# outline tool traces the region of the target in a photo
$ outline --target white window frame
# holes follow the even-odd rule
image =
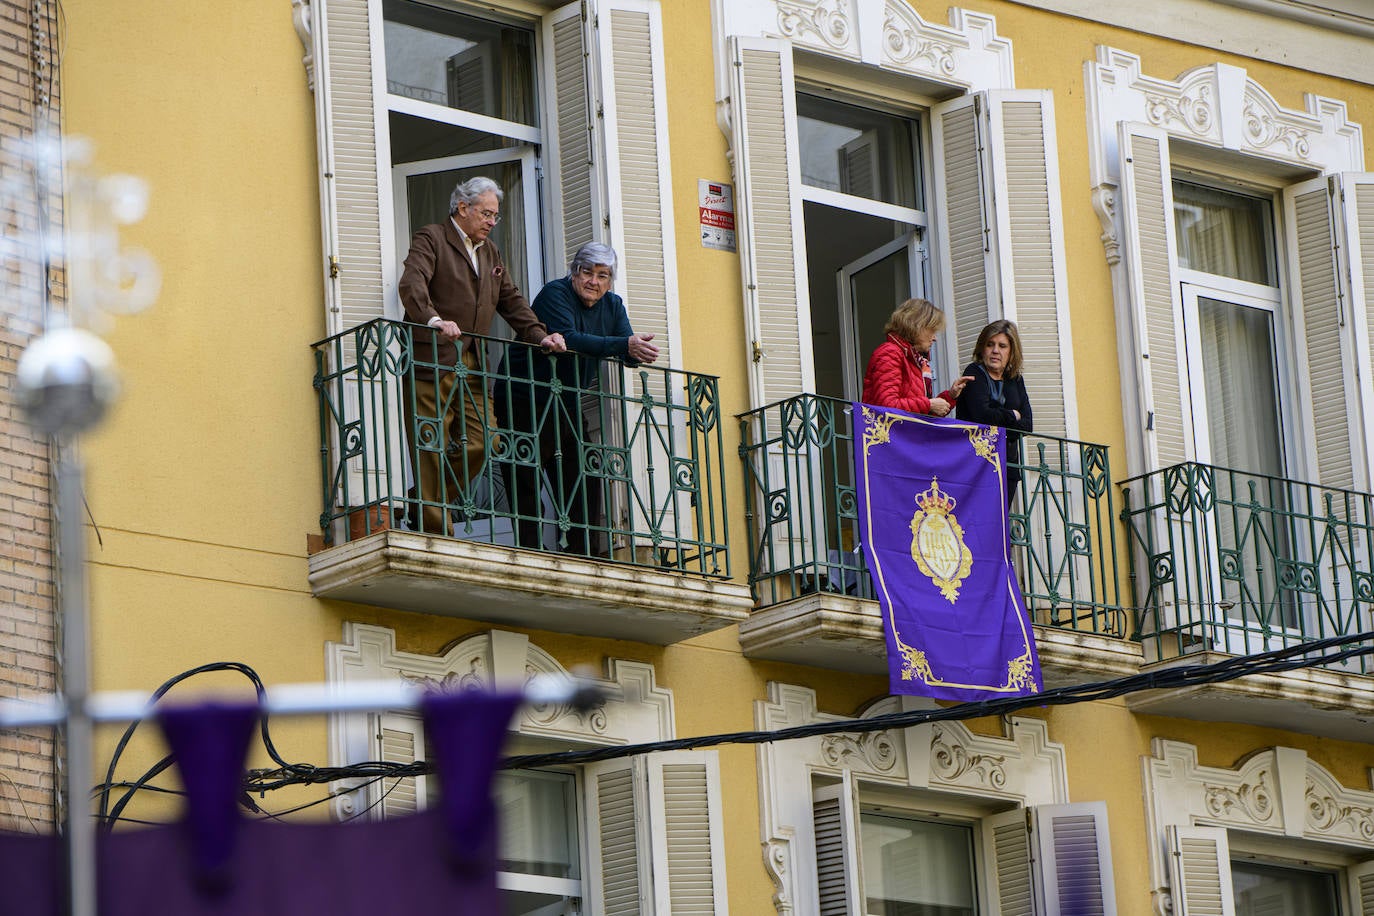
[[[840,733],[758,747],[761,829],[767,866],[779,911],[798,916],[815,916],[819,907],[812,801],[813,786],[818,780],[862,785],[865,798],[908,799],[915,809],[977,818],[1001,810],[1063,805],[1068,801],[1067,766],[1063,746],[1049,739],[1047,723],[1043,719],[1010,717],[1003,737],[977,735],[958,722],[924,724],[897,730],[858,734]],[[755,703],[755,726],[764,731],[849,718],[818,711],[815,691],[801,686],[769,682],[767,699]],[[863,718],[927,706],[928,702],[916,698],[888,696],[866,707],[860,714]]]
[[[1374,879],[1374,835],[1361,828],[1374,809],[1374,791],[1347,788],[1303,750],[1279,746],[1254,751],[1242,757],[1234,768],[1201,766],[1196,745],[1155,737],[1143,766],[1151,888],[1155,888],[1155,910],[1187,916],[1187,900],[1177,900],[1174,848],[1179,837],[1196,837],[1217,847],[1219,875],[1213,874],[1223,888],[1224,914],[1233,914],[1229,874],[1230,850],[1263,856],[1277,864],[1315,861],[1327,869],[1344,869],[1341,894],[1344,916],[1373,916],[1354,907],[1356,882]]]

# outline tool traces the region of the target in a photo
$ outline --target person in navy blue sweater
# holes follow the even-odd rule
[[[973,351],[973,361],[963,372],[970,380],[958,401],[957,414],[958,419],[1004,427],[1007,431],[1006,452],[1007,470],[1006,491],[1009,510],[1021,477],[1021,435],[1033,431],[1033,416],[1022,373],[1022,349],[1016,324],[1004,319],[989,323],[979,335]]]
[[[517,547],[543,548],[543,515],[540,495],[541,471],[548,476],[549,492],[557,514],[569,517],[566,552],[587,556],[604,554],[604,548],[594,544],[587,527],[600,521],[605,500],[602,480],[584,468],[578,441],[593,441],[600,435],[599,418],[608,413],[599,403],[601,361],[615,358],[629,365],[652,363],[660,356],[652,334],[634,333],[622,298],[611,290],[619,257],[611,246],[593,242],[583,245],[573,257],[567,276],[545,284],[531,306],[552,333],[561,333],[569,351],[555,359],[528,347],[511,346],[503,376],[511,380],[497,384],[496,399],[504,424],[514,432],[537,434],[538,461],[517,441],[508,450],[511,459],[502,464],[508,496],[516,518]],[[555,397],[552,382],[556,377],[562,391]]]

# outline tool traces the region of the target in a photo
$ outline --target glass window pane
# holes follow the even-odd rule
[[[1267,200],[1180,181],[1173,184],[1178,257],[1180,267],[1270,286],[1277,285],[1270,240],[1271,206]]]
[[[926,821],[864,812],[861,816],[861,843],[868,916],[974,916],[976,909],[972,829],[965,825]]]
[[[538,125],[535,91],[534,38],[532,30],[487,21],[411,0],[386,0],[383,6],[388,93],[532,126]]]
[[[915,124],[913,120],[829,99],[797,93],[798,133],[803,184],[918,209],[922,208],[917,180],[918,166],[913,139]]]
[[[1338,916],[1336,878],[1334,874],[1308,871],[1243,861],[1231,861],[1232,881],[1236,916]]]
[[[575,788],[574,778],[569,774],[514,770],[497,773],[494,794],[500,818],[501,872],[569,879],[577,878],[579,873],[573,804]]]
[[[1283,476],[1284,466],[1280,424],[1272,313],[1202,296],[1197,299],[1206,390],[1198,395],[1207,398],[1213,464],[1276,477]]]

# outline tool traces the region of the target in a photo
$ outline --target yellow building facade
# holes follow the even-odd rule
[[[246,0],[207,12],[182,3],[68,0],[62,61],[64,133],[92,139],[102,165],[149,180],[150,213],[126,234],[162,265],[160,302],[108,332],[125,377],[121,402],[83,446],[89,473],[94,670],[98,689],[143,689],[215,660],[247,663],[268,683],[397,681],[518,686],[534,674],[584,674],[607,690],[597,710],[527,707],[510,745],[518,753],[608,747],[857,718],[924,707],[887,694],[881,621],[857,547],[847,406],[892,306],[911,295],[932,298],[950,318],[932,356],[941,383],[956,377],[986,321],[1018,321],[1036,420],[1011,537],[1049,688],[1158,672],[1374,630],[1374,289],[1374,180],[1366,171],[1374,113],[1373,20],[1353,4],[1177,0],[1138,10],[1065,0],[938,5],[917,0]],[[1333,664],[964,721],[665,753],[509,774],[503,782],[511,913],[1204,913],[1374,914],[1374,660],[1359,655]],[[497,429],[473,484],[443,491],[457,537],[416,530],[411,469],[424,431],[407,436],[404,405],[415,375],[396,285],[412,230],[441,217],[454,181],[484,173],[506,189],[497,238],[512,276],[528,292],[561,275],[577,246],[598,239],[621,252],[616,281],[636,329],[655,333],[665,355],[652,370],[607,369],[584,469],[608,482],[604,559],[559,552],[554,525],[538,548],[517,548],[499,461],[518,460],[519,429]],[[273,723],[285,758],[326,765],[425,757],[417,721],[392,713]],[[431,789],[420,779],[332,785],[331,817],[369,817],[415,810]],[[478,369],[488,395],[511,383],[491,342]],[[263,800],[274,812],[321,797],[319,786]],[[122,765],[136,775],[160,753],[134,745]],[[242,678],[216,673],[185,686],[243,689]]]

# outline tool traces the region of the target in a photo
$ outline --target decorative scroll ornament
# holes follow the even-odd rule
[[[309,0],[292,0],[292,13],[293,25],[305,51],[302,62],[306,72],[308,89],[313,92],[315,88],[312,17],[310,4]]]
[[[1196,134],[1203,135],[1210,131],[1215,119],[1213,107],[1211,86],[1205,84],[1199,87],[1196,95],[1182,94],[1177,98],[1152,94],[1146,94],[1147,118],[1152,125],[1163,127],[1173,120]]]
[[[1245,136],[1251,146],[1257,149],[1265,149],[1281,143],[1295,156],[1301,159],[1308,159],[1311,154],[1310,132],[1288,125],[1280,124],[1271,113],[1267,112],[1253,100],[1247,100],[1244,109]]]
[[[890,772],[897,762],[897,748],[890,734],[885,731],[855,735],[842,733],[825,736],[822,741],[821,748],[822,755],[827,764],[838,767],[860,768],[876,772]]]
[[[1374,807],[1352,804],[1343,804],[1311,782],[1306,787],[1306,798],[1308,813],[1308,825],[1314,829],[1326,833],[1344,824],[1349,826],[1355,834],[1367,841],[1374,841]]]
[[[595,734],[602,735],[606,732],[608,721],[606,710],[606,701],[603,699],[583,713],[568,703],[549,703],[527,704],[524,714],[524,721],[537,726],[549,727],[566,717],[572,717],[581,725]],[[532,665],[526,665],[526,684],[548,674]]]
[[[931,747],[931,765],[933,775],[943,782],[955,782],[971,775],[982,785],[999,790],[1004,789],[1007,781],[1006,756],[972,753],[951,733],[936,724],[933,733]]]
[[[1256,823],[1262,823],[1269,820],[1274,814],[1272,793],[1267,783],[1270,773],[1260,769],[1253,784],[1243,784],[1237,788],[1204,784],[1204,796],[1207,809],[1213,816],[1235,821],[1242,817]]]
[[[849,19],[847,0],[823,0],[813,8],[807,9],[792,3],[781,2],[777,3],[779,28],[784,37],[795,38],[809,33],[813,33],[831,48],[837,50],[845,48],[851,41],[852,28]]]
[[[940,491],[937,478],[932,478],[930,487],[915,497],[918,509],[911,519],[910,528],[912,534],[911,555],[921,573],[931,579],[945,598],[952,604],[957,602],[959,588],[972,569],[972,554],[965,542],[963,529],[953,513],[956,503],[954,498]]]
[[[890,8],[885,14],[884,29],[884,42],[892,62],[900,64],[915,63],[919,69],[926,69],[948,75],[954,74],[956,67],[952,46],[946,43],[920,37],[915,30],[899,20]],[[919,65],[925,61],[925,68]]]

